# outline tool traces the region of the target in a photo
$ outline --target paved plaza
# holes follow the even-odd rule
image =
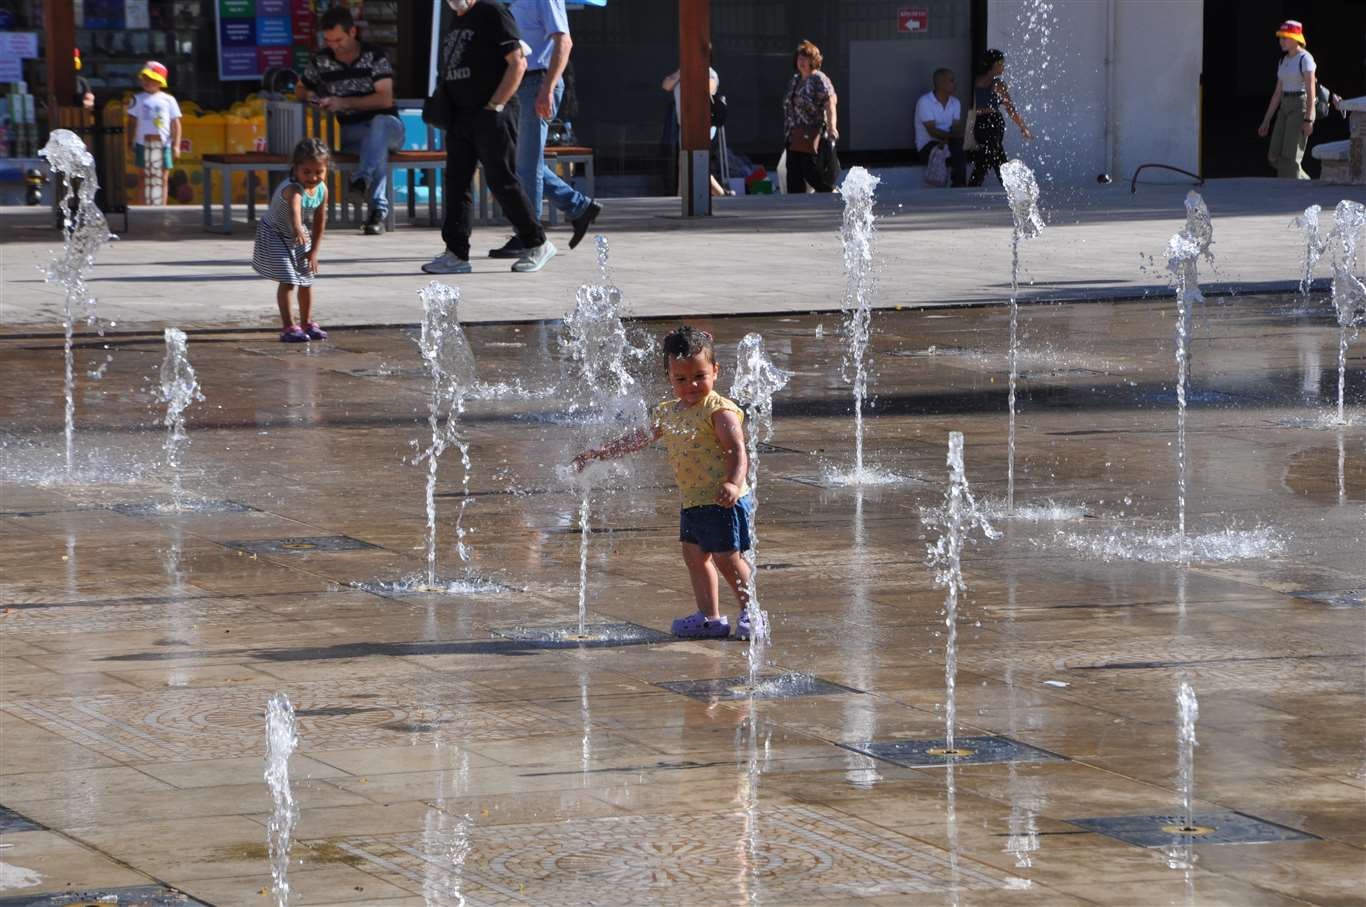
[[[638,338],[660,335],[680,315],[716,334],[722,389],[731,387],[738,340],[755,330],[792,382],[775,397],[774,436],[759,449],[758,592],[774,623],[764,685],[748,687],[746,643],[669,640],[668,623],[693,607],[677,544],[677,495],[662,453],[643,451],[591,497],[586,596],[590,628],[612,625],[610,642],[576,642],[580,565],[579,495],[556,472],[581,444],[557,321],[598,270],[590,242],[529,278],[483,263],[458,285],[481,384],[460,422],[471,462],[466,489],[457,449],[442,458],[437,485],[439,571],[466,586],[448,593],[403,592],[396,583],[425,569],[424,445],[430,387],[415,342],[421,262],[435,253],[432,231],[409,226],[379,240],[331,233],[316,305],[332,339],[295,348],[276,342],[269,286],[245,270],[250,235],[208,238],[192,221],[135,210],[133,233],[105,249],[89,284],[117,326],[104,338],[77,332],[74,471],[63,468],[60,299],[30,271],[57,241],[35,213],[6,209],[0,337],[0,589],[0,904],[274,904],[267,840],[266,700],[285,692],[296,711],[299,745],[289,767],[299,812],[288,875],[294,905],[674,905],[1362,905],[1366,864],[1366,345],[1352,346],[1346,372],[1348,425],[1333,425],[1338,331],[1324,296],[1295,296],[1302,244],[1289,219],[1311,201],[1331,208],[1341,190],[1248,181],[1208,185],[1218,271],[1202,275],[1238,295],[1213,296],[1196,312],[1189,416],[1188,561],[1173,553],[1177,501],[1174,306],[1157,256],[1181,223],[1183,187],[1080,189],[1051,210],[1049,230],[1023,247],[1032,299],[1069,300],[1023,307],[1015,514],[1006,514],[1009,217],[1000,195],[908,193],[884,199],[865,456],[886,484],[841,485],[854,457],[849,383],[841,378],[839,199],[737,200],[706,224],[682,223],[665,200],[613,204],[602,223]],[[965,434],[967,478],[1002,537],[968,544],[957,629],[957,758],[945,759],[945,594],[926,563],[947,481],[948,432]],[[183,325],[205,399],[190,406],[180,481],[193,508],[174,511],[158,392],[163,325]],[[1191,807],[1199,833],[1183,835],[1176,691],[1185,680],[1199,697]],[[662,379],[641,366],[647,396],[664,395]],[[467,532],[468,563],[455,554],[456,517]]]

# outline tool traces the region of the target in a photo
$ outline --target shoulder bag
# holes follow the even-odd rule
[[[422,120],[431,127],[445,131],[449,129],[454,119],[454,111],[449,98],[444,89],[444,75],[446,71],[447,54],[443,54],[438,72],[438,76],[433,94],[424,100],[422,111]]]

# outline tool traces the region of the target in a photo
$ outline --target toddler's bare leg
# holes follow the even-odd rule
[[[312,302],[311,293],[311,287],[304,286],[300,286],[298,290],[300,320],[300,324],[305,326],[312,320],[311,315],[311,306]]]
[[[277,303],[282,321],[282,325],[284,329],[288,329],[292,323],[291,306],[292,285],[287,283],[279,283],[277,290]]]
[[[718,575],[712,560],[712,556],[693,543],[683,542],[681,545],[683,558],[688,571],[698,609],[708,620],[716,620],[720,617],[719,600]]]
[[[716,567],[732,589],[742,610],[748,607],[750,600],[749,588],[751,576],[750,566],[739,551],[711,554]]]

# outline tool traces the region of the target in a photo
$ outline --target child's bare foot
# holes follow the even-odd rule
[[[672,623],[671,632],[676,636],[681,638],[702,639],[727,638],[731,634],[728,619],[724,614],[715,620],[708,619],[700,612],[695,612],[685,617],[676,619]]]

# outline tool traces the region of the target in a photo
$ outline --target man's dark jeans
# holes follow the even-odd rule
[[[950,186],[955,187],[963,187],[966,183],[966,172],[967,156],[963,148],[963,138],[955,138],[947,143],[934,139],[927,143],[917,154],[918,163],[925,166],[928,162],[930,153],[938,145],[946,144],[949,150]]]
[[[472,182],[477,166],[482,163],[486,183],[524,246],[528,248],[541,245],[546,239],[544,232],[533,215],[527,198],[517,179],[515,158],[519,109],[515,97],[500,114],[489,109],[457,110],[446,136],[447,163],[445,192],[446,212],[441,233],[447,248],[463,260],[469,259],[473,211]]]

